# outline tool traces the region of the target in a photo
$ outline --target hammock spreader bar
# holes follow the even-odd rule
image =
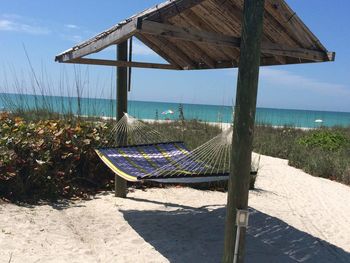
[[[165,183],[195,183],[227,180],[229,175],[228,173],[203,173],[203,168],[206,164],[197,161],[191,157],[191,153],[186,147],[183,142],[171,142],[167,143],[160,143],[149,145],[142,145],[108,148],[102,148],[95,150],[100,158],[114,173],[128,181],[134,182],[147,180]],[[196,169],[188,170],[187,168],[190,161]],[[162,167],[166,167],[169,172],[162,170],[161,174],[158,172]],[[187,164],[181,168],[181,163]],[[176,162],[176,160],[181,160],[181,162]]]

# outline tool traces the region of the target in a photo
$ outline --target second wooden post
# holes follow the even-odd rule
[[[117,122],[121,119],[127,111],[127,96],[128,90],[127,85],[128,75],[126,67],[118,67],[117,70]],[[127,184],[126,180],[116,175],[115,176],[115,196],[118,197],[125,198],[127,193]],[[128,47],[127,40],[117,45],[117,61],[127,61],[128,57]],[[123,138],[125,141],[126,135],[119,135],[119,138]],[[126,144],[126,142],[119,141],[120,144]]]

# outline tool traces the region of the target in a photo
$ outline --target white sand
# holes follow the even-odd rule
[[[50,206],[22,207],[10,204],[0,204],[0,262],[26,262],[195,262],[219,262],[222,256],[226,194],[218,192],[200,191],[187,188],[173,188],[169,189],[153,189],[145,191],[138,190],[129,194],[129,199],[114,199],[112,192],[97,196],[93,201],[80,201],[73,204],[58,204]],[[285,160],[267,157],[262,157],[262,166],[257,183],[258,190],[250,192],[250,205],[252,212],[247,241],[247,262],[350,262],[350,188],[334,182],[310,176],[297,169],[288,166]]]

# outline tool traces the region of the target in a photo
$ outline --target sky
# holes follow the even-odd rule
[[[53,95],[64,95],[75,96],[74,83],[79,82],[83,88],[80,95],[87,97],[98,97],[109,98],[115,96],[115,69],[109,67],[64,65],[54,62],[54,56],[93,36],[138,12],[161,2],[163,0],[103,0],[99,1],[85,0],[63,0],[57,1],[37,0],[33,1],[23,0],[0,0],[0,92],[24,92],[31,93],[36,84],[33,73],[42,87]],[[258,107],[334,111],[350,112],[350,53],[348,47],[350,40],[349,16],[350,0],[327,1],[311,0],[306,1],[296,0],[287,0],[287,2],[298,15],[327,48],[337,53],[335,62],[280,66],[262,67],[260,73]],[[129,96],[131,100],[154,101],[201,104],[230,105],[234,102],[237,79],[237,69],[193,71],[172,71],[149,69],[134,69],[132,76],[132,91]],[[161,58],[139,42],[134,42],[134,61],[162,62]],[[96,57],[100,58],[115,58],[115,47],[110,47]]]

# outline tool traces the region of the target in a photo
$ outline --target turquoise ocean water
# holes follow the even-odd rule
[[[335,112],[317,111],[301,110],[281,109],[257,108],[256,122],[262,124],[268,124],[276,126],[280,126],[287,125],[291,126],[312,128],[321,126],[321,125],[329,127],[334,126],[350,126],[350,112]],[[50,96],[39,96],[11,94],[0,94],[0,110],[12,110],[19,106],[26,109],[32,109],[38,107],[43,106],[59,113],[65,113],[70,112],[74,114],[79,114],[78,107],[78,98],[73,98]],[[133,116],[140,119],[177,119],[179,116],[179,103],[152,102],[134,101],[129,101],[128,112]],[[227,123],[232,121],[232,107],[227,106],[183,104],[183,111],[186,119],[196,119],[208,122],[222,122]],[[83,98],[80,101],[80,115],[101,116],[111,117],[115,116],[115,101],[107,99]],[[162,112],[172,110],[174,114],[163,115]],[[322,120],[322,122],[314,122],[317,120]]]

